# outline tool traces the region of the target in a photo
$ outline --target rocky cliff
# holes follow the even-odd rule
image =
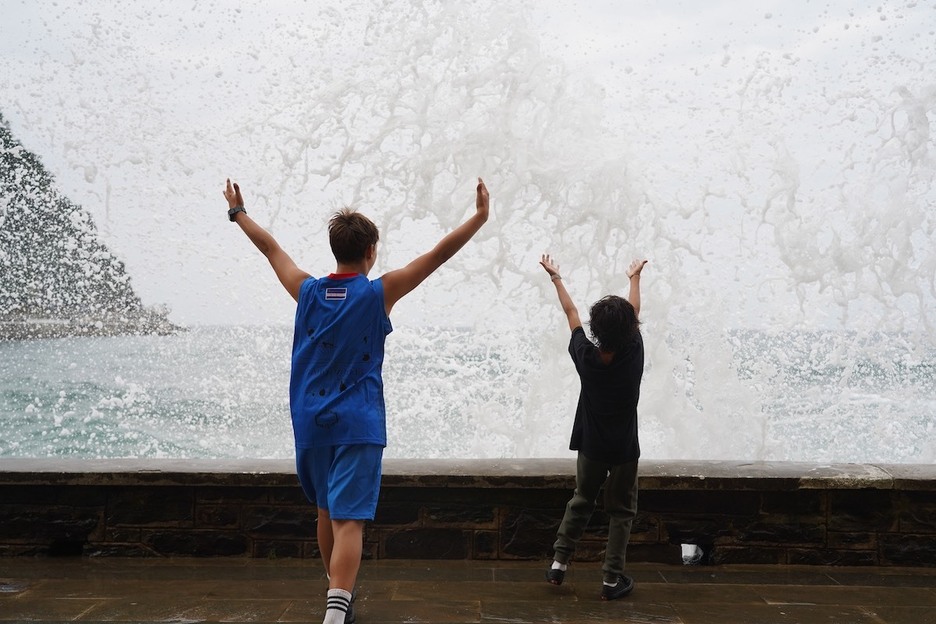
[[[136,333],[170,333],[179,329],[167,320],[167,310],[144,307],[134,291],[124,265],[99,239],[96,226],[88,213],[61,193],[37,156],[24,148],[12,135],[6,121],[0,114],[0,340],[73,335],[106,335]]]

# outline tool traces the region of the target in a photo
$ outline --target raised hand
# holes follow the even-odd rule
[[[627,276],[629,279],[635,276],[639,276],[644,266],[648,261],[646,260],[633,260],[629,267],[627,271]]]
[[[477,212],[487,219],[489,211],[489,194],[483,181],[479,176],[478,181],[476,203]]]
[[[543,254],[540,261],[540,264],[546,271],[550,276],[559,276],[559,264],[554,262],[550,255],[546,254]]]
[[[227,179],[226,187],[223,193],[229,204],[229,209],[238,206],[243,206],[244,204],[238,183],[232,183],[230,179]]]

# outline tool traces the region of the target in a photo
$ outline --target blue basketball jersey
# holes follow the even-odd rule
[[[370,281],[363,274],[307,278],[301,286],[295,321],[290,388],[290,404],[296,448],[305,448],[349,444],[371,444],[386,445],[386,421],[382,377],[385,338],[393,329],[386,313],[381,279]]]

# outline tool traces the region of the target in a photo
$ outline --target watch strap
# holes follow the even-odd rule
[[[246,210],[245,210],[244,206],[240,205],[232,208],[228,211],[229,220],[233,223],[236,219],[236,215],[241,212],[246,214]]]

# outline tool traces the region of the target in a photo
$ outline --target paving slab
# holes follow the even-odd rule
[[[669,624],[936,624],[936,568],[870,568],[752,565],[691,566],[638,563],[629,571],[638,583],[632,596],[611,603],[599,600],[601,573],[598,564],[573,564],[562,586],[551,586],[543,580],[547,562],[381,560],[364,562],[360,575],[356,611],[358,624],[512,624],[626,622]],[[189,622],[321,622],[327,583],[319,560],[220,558],[141,559],[137,558],[0,558],[0,622],[115,622],[120,623]]]

